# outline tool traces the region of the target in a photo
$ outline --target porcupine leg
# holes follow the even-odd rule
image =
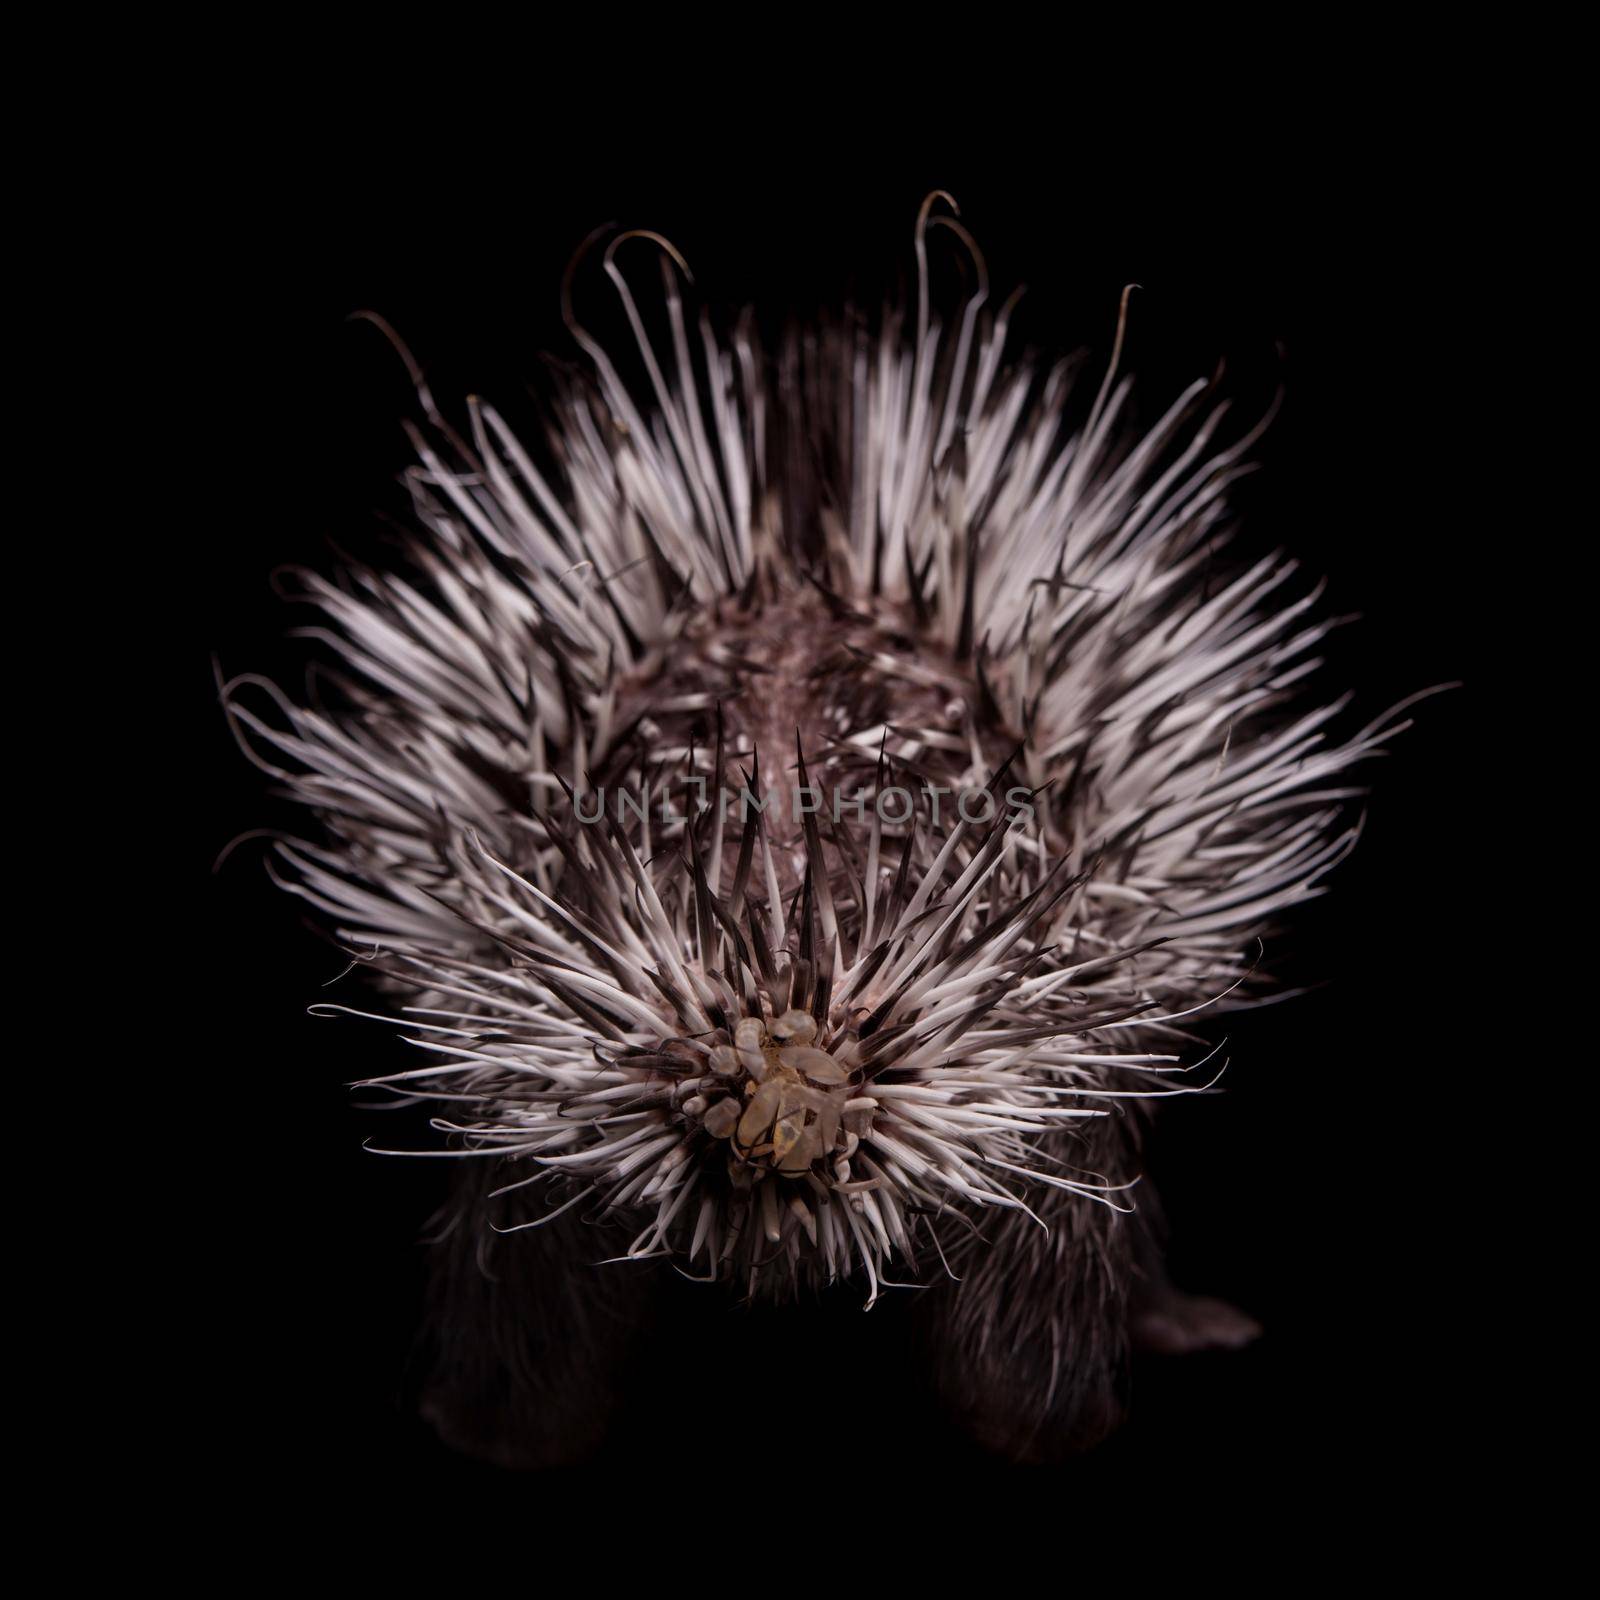
[[[976,1240],[951,1263],[961,1281],[930,1290],[921,1314],[930,1374],[948,1409],[980,1445],[1017,1462],[1050,1462],[1094,1446],[1116,1426],[1124,1412],[1130,1339],[1129,1312],[1137,1263],[1151,1248],[1143,1219],[1064,1191],[1039,1185],[1028,1197],[1038,1221],[1017,1210],[978,1218],[986,1244]],[[1073,1167],[1120,1183],[1134,1172],[1130,1139],[1118,1118],[1095,1123],[1085,1138],[1058,1141],[1055,1155]]]
[[[1243,1348],[1262,1333],[1261,1325],[1246,1313],[1219,1298],[1186,1294],[1171,1283],[1155,1231],[1147,1226],[1130,1297],[1130,1332],[1136,1348],[1156,1354],[1179,1355],[1211,1350]]]
[[[1116,1427],[1125,1408],[1131,1349],[1166,1354],[1242,1347],[1262,1331],[1253,1319],[1220,1299],[1187,1295],[1172,1285],[1164,1261],[1164,1225],[1159,1201],[1146,1178],[1134,1192],[1137,1209],[1128,1215],[1077,1195],[1047,1188],[1029,1198],[1038,1222],[1019,1212],[979,1219],[988,1242],[963,1253],[954,1268],[962,1280],[930,1295],[922,1314],[925,1343],[934,1382],[953,1415],[982,1446],[1018,1462],[1045,1463],[1091,1448]],[[1136,1125],[1110,1118],[1092,1125],[1087,1142],[1062,1140],[1055,1153],[1066,1163],[1122,1182],[1139,1173]]]
[[[504,1467],[533,1468],[583,1460],[599,1446],[617,1404],[619,1379],[628,1348],[648,1314],[655,1279],[648,1267],[634,1270],[595,1266],[612,1242],[604,1231],[583,1220],[578,1207],[544,1225],[509,1234],[492,1231],[490,1217],[502,1228],[523,1217],[502,1215],[488,1193],[508,1180],[498,1163],[467,1161],[432,1243],[420,1412],[450,1448]]]
[[[1239,1349],[1261,1334],[1261,1325],[1244,1312],[1218,1298],[1186,1294],[1174,1285],[1166,1264],[1166,1219],[1159,1195],[1146,1179],[1139,1185],[1137,1202],[1140,1225],[1134,1232],[1134,1267],[1129,1294],[1129,1328],[1134,1349],[1160,1355],[1182,1355],[1207,1350]]]

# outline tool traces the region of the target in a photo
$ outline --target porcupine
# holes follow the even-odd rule
[[[938,1388],[980,1441],[1019,1460],[1051,1456],[1098,1440],[1120,1417],[1131,1336],[1178,1349],[1247,1340],[1250,1318],[1167,1284],[1137,1147],[1153,1102],[1211,1080],[1186,1021],[1251,991],[1257,937],[1288,907],[1309,897],[1353,841],[1344,771],[1402,726],[1390,717],[1331,743],[1336,705],[1294,705],[1328,624],[1280,556],[1214,576],[1232,483],[1261,428],[1217,446],[1227,408],[1199,378],[1139,437],[1123,423],[1130,390],[1115,353],[1086,413],[1073,409],[1072,367],[1006,359],[1015,296],[993,307],[982,256],[945,194],[918,213],[916,310],[792,337],[770,369],[745,318],[727,339],[684,314],[685,262],[658,234],[616,234],[602,257],[636,340],[644,381],[630,382],[562,302],[590,370],[564,378],[547,451],[527,449],[491,405],[472,399],[458,429],[411,366],[423,409],[405,568],[302,577],[339,665],[336,709],[297,706],[255,678],[224,684],[223,701],[243,746],[317,816],[321,839],[277,845],[277,869],[382,983],[429,1062],[370,1083],[428,1101],[463,1174],[435,1248],[433,1418],[448,1439],[503,1461],[544,1461],[594,1442],[586,1381],[616,1357],[646,1277],[630,1263],[579,1271],[599,1255],[653,1262],[762,1298],[859,1281],[869,1306],[892,1283],[925,1285],[918,1313]],[[977,269],[977,288],[945,324],[930,307],[926,255],[934,228],[950,230]],[[661,257],[666,334],[652,338],[617,255],[633,239]]]

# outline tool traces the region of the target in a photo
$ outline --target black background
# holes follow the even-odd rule
[[[1484,875],[1473,738],[1492,702],[1468,655],[1486,623],[1478,585],[1474,369],[1487,336],[1467,323],[1474,207],[1467,180],[1418,150],[1358,160],[1339,150],[1212,153],[1205,173],[1134,163],[1061,167],[1048,151],[939,160],[875,149],[871,160],[770,156],[743,168],[725,147],[694,161],[628,158],[581,140],[526,173],[401,149],[377,135],[325,154],[241,159],[210,197],[179,290],[204,349],[206,379],[196,398],[207,483],[187,557],[204,588],[189,677],[199,771],[183,847],[207,932],[196,960],[209,1142],[193,1165],[173,1244],[191,1267],[194,1306],[166,1332],[219,1461],[289,1460],[297,1476],[411,1488],[490,1474],[443,1451],[408,1413],[405,1372],[420,1285],[418,1235],[441,1190],[441,1163],[388,1161],[360,1148],[418,1132],[351,1106],[347,1082],[397,1063],[403,1047],[376,1026],[306,1017],[344,964],[264,877],[261,845],[244,842],[213,877],[212,860],[236,833],[295,821],[232,747],[215,704],[210,659],[296,684],[304,652],[268,582],[275,566],[380,549],[413,404],[399,361],[353,310],[379,310],[406,338],[447,410],[474,391],[526,421],[543,351],[576,358],[558,315],[557,288],[571,250],[599,222],[660,229],[685,253],[711,306],[761,305],[770,320],[889,290],[911,270],[911,220],[927,188],[952,189],[1000,291],[1027,282],[1019,336],[1045,350],[1108,353],[1121,286],[1136,281],[1126,357],[1147,416],[1223,358],[1241,414],[1256,415],[1281,380],[1288,399],[1239,495],[1245,548],[1284,547],[1329,581],[1328,609],[1362,614],[1329,645],[1328,690],[1353,688],[1362,721],[1413,690],[1460,678],[1366,774],[1373,791],[1362,847],[1271,948],[1274,966],[1317,991],[1222,1023],[1232,1063],[1220,1095],[1171,1107],[1152,1154],[1181,1286],[1230,1298],[1262,1319],[1268,1334],[1247,1353],[1141,1365],[1127,1427],[1094,1455],[1060,1470],[1076,1483],[1312,1485],[1434,1470],[1482,1413],[1452,1331],[1476,1288],[1462,1268],[1475,1229],[1464,1158],[1437,1086],[1475,1070],[1475,1044],[1460,1021],[1475,980],[1469,903]],[[744,1469],[777,1431],[797,1471],[868,1455],[876,1471],[920,1476],[987,1468],[917,1391],[893,1303],[861,1316],[858,1297],[778,1323],[685,1284],[628,1383],[623,1422],[593,1472],[646,1485]],[[605,325],[594,270],[578,287]]]

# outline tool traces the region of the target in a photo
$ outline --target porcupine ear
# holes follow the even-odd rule
[[[628,1350],[649,1322],[658,1279],[649,1268],[628,1271],[597,1265],[612,1241],[607,1231],[570,1212],[547,1223],[508,1234],[494,1231],[489,1222],[508,1227],[491,1192],[506,1180],[497,1163],[461,1162],[452,1199],[437,1219],[431,1240],[427,1308],[418,1351],[421,1382],[418,1409],[449,1448],[503,1468],[530,1469],[582,1462],[600,1446],[617,1405]]]

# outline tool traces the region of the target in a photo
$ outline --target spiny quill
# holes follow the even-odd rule
[[[745,320],[728,340],[685,317],[682,257],[657,234],[622,233],[602,256],[636,341],[645,382],[635,387],[565,307],[593,377],[565,381],[543,468],[491,405],[470,399],[464,435],[447,421],[413,367],[427,428],[413,429],[415,532],[404,568],[302,577],[336,661],[337,709],[297,705],[256,677],[225,683],[222,698],[242,745],[321,821],[323,844],[281,843],[278,872],[401,997],[410,1039],[430,1061],[372,1083],[436,1103],[449,1154],[504,1163],[503,1194],[538,1191],[528,1229],[570,1213],[626,1222],[626,1259],[672,1258],[690,1275],[779,1291],[862,1273],[868,1292],[981,1254],[984,1213],[1041,1227],[1065,1205],[1128,1207],[1135,1173],[1085,1171],[1083,1126],[1137,1101],[1185,1091],[1186,1018],[1239,1000],[1261,932],[1319,885],[1357,836],[1341,819],[1349,768],[1405,725],[1392,715],[1337,743],[1326,732],[1344,702],[1296,712],[1292,700],[1330,626],[1281,556],[1206,582],[1228,535],[1226,494],[1260,428],[1217,448],[1228,407],[1197,379],[1141,438],[1124,428],[1130,386],[1113,361],[1081,422],[1072,423],[1070,367],[1005,361],[1015,294],[992,312],[982,255],[938,194],[917,217],[917,314],[791,339],[772,372]],[[946,326],[931,311],[925,251],[932,228],[952,230],[976,267],[977,289]],[[633,239],[660,252],[667,336],[652,338],[617,255]]]

